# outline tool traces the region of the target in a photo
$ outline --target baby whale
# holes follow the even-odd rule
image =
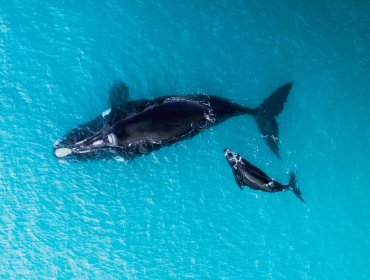
[[[257,122],[260,131],[270,149],[279,157],[278,134],[278,125],[275,117],[281,113],[293,83],[288,83],[278,88],[256,108],[249,108],[235,103],[221,97],[210,95],[176,95],[160,97],[153,99],[128,100],[128,88],[123,82],[117,82],[110,91],[110,104],[111,108],[104,112],[93,120],[70,131],[60,140],[54,144],[54,155],[58,158],[68,160],[79,160],[95,158],[113,158],[117,156],[126,159],[131,159],[139,155],[143,155],[192,137],[208,128],[221,123],[234,116],[249,115],[253,116]]]
[[[296,180],[295,175],[292,171],[290,174],[290,179],[288,184],[284,185],[272,179],[268,176],[261,170],[253,165],[236,153],[229,149],[225,149],[224,154],[229,164],[232,169],[234,177],[237,183],[242,191],[245,185],[253,189],[268,192],[276,192],[288,190],[292,190],[299,199],[304,203],[304,200],[299,189],[296,185]]]

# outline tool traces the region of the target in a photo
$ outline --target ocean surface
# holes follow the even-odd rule
[[[350,1],[267,1],[207,1],[133,0],[89,1],[1,0],[0,11],[0,279],[346,279],[370,279],[370,1]],[[262,140],[253,117],[233,118],[190,139],[130,161],[108,160],[85,162],[60,162],[52,154],[53,143],[71,129],[92,119],[108,108],[109,90],[115,81],[124,81],[130,87],[130,99],[153,98],[161,95],[195,93],[218,95],[250,107],[256,106],[280,85],[292,81],[294,85],[283,112],[279,117],[281,159],[277,158]],[[299,201],[291,191],[271,194],[238,188],[223,153],[227,147],[237,152],[280,182],[287,183],[290,171],[295,171],[306,203]]]

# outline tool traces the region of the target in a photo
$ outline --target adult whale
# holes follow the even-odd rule
[[[114,157],[118,156],[128,159],[160,149],[196,135],[202,131],[235,116],[246,115],[252,115],[256,120],[261,133],[270,149],[279,157],[278,134],[278,125],[275,117],[281,113],[293,83],[287,83],[277,89],[256,108],[249,108],[232,102],[224,98],[210,95],[180,95],[159,97],[151,100],[144,99],[128,101],[128,88],[124,83],[118,82],[111,88],[110,99],[111,108],[93,120],[70,131],[60,140],[54,144],[54,153],[56,157],[68,160]]]

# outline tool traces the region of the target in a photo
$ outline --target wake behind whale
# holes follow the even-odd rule
[[[128,101],[128,88],[125,84],[118,82],[111,88],[110,99],[111,108],[93,120],[70,131],[59,141],[54,145],[54,155],[58,158],[69,160],[75,160],[118,156],[128,159],[154,151],[192,137],[208,128],[221,123],[231,117],[245,115],[252,115],[257,122],[259,129],[267,144],[275,155],[279,157],[278,134],[278,124],[275,118],[282,112],[293,83],[287,83],[277,89],[256,108],[251,108],[240,105],[221,97],[210,95],[177,95],[160,97],[153,99],[144,99]]]

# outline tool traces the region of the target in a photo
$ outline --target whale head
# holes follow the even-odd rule
[[[71,160],[76,159],[76,160],[93,158],[98,156],[109,151],[116,145],[117,141],[117,137],[112,133],[99,133],[97,134],[77,142],[57,141],[54,145],[54,155],[59,159]]]
[[[224,154],[228,162],[232,167],[236,165],[241,160],[241,156],[229,149],[225,149],[224,152]]]

